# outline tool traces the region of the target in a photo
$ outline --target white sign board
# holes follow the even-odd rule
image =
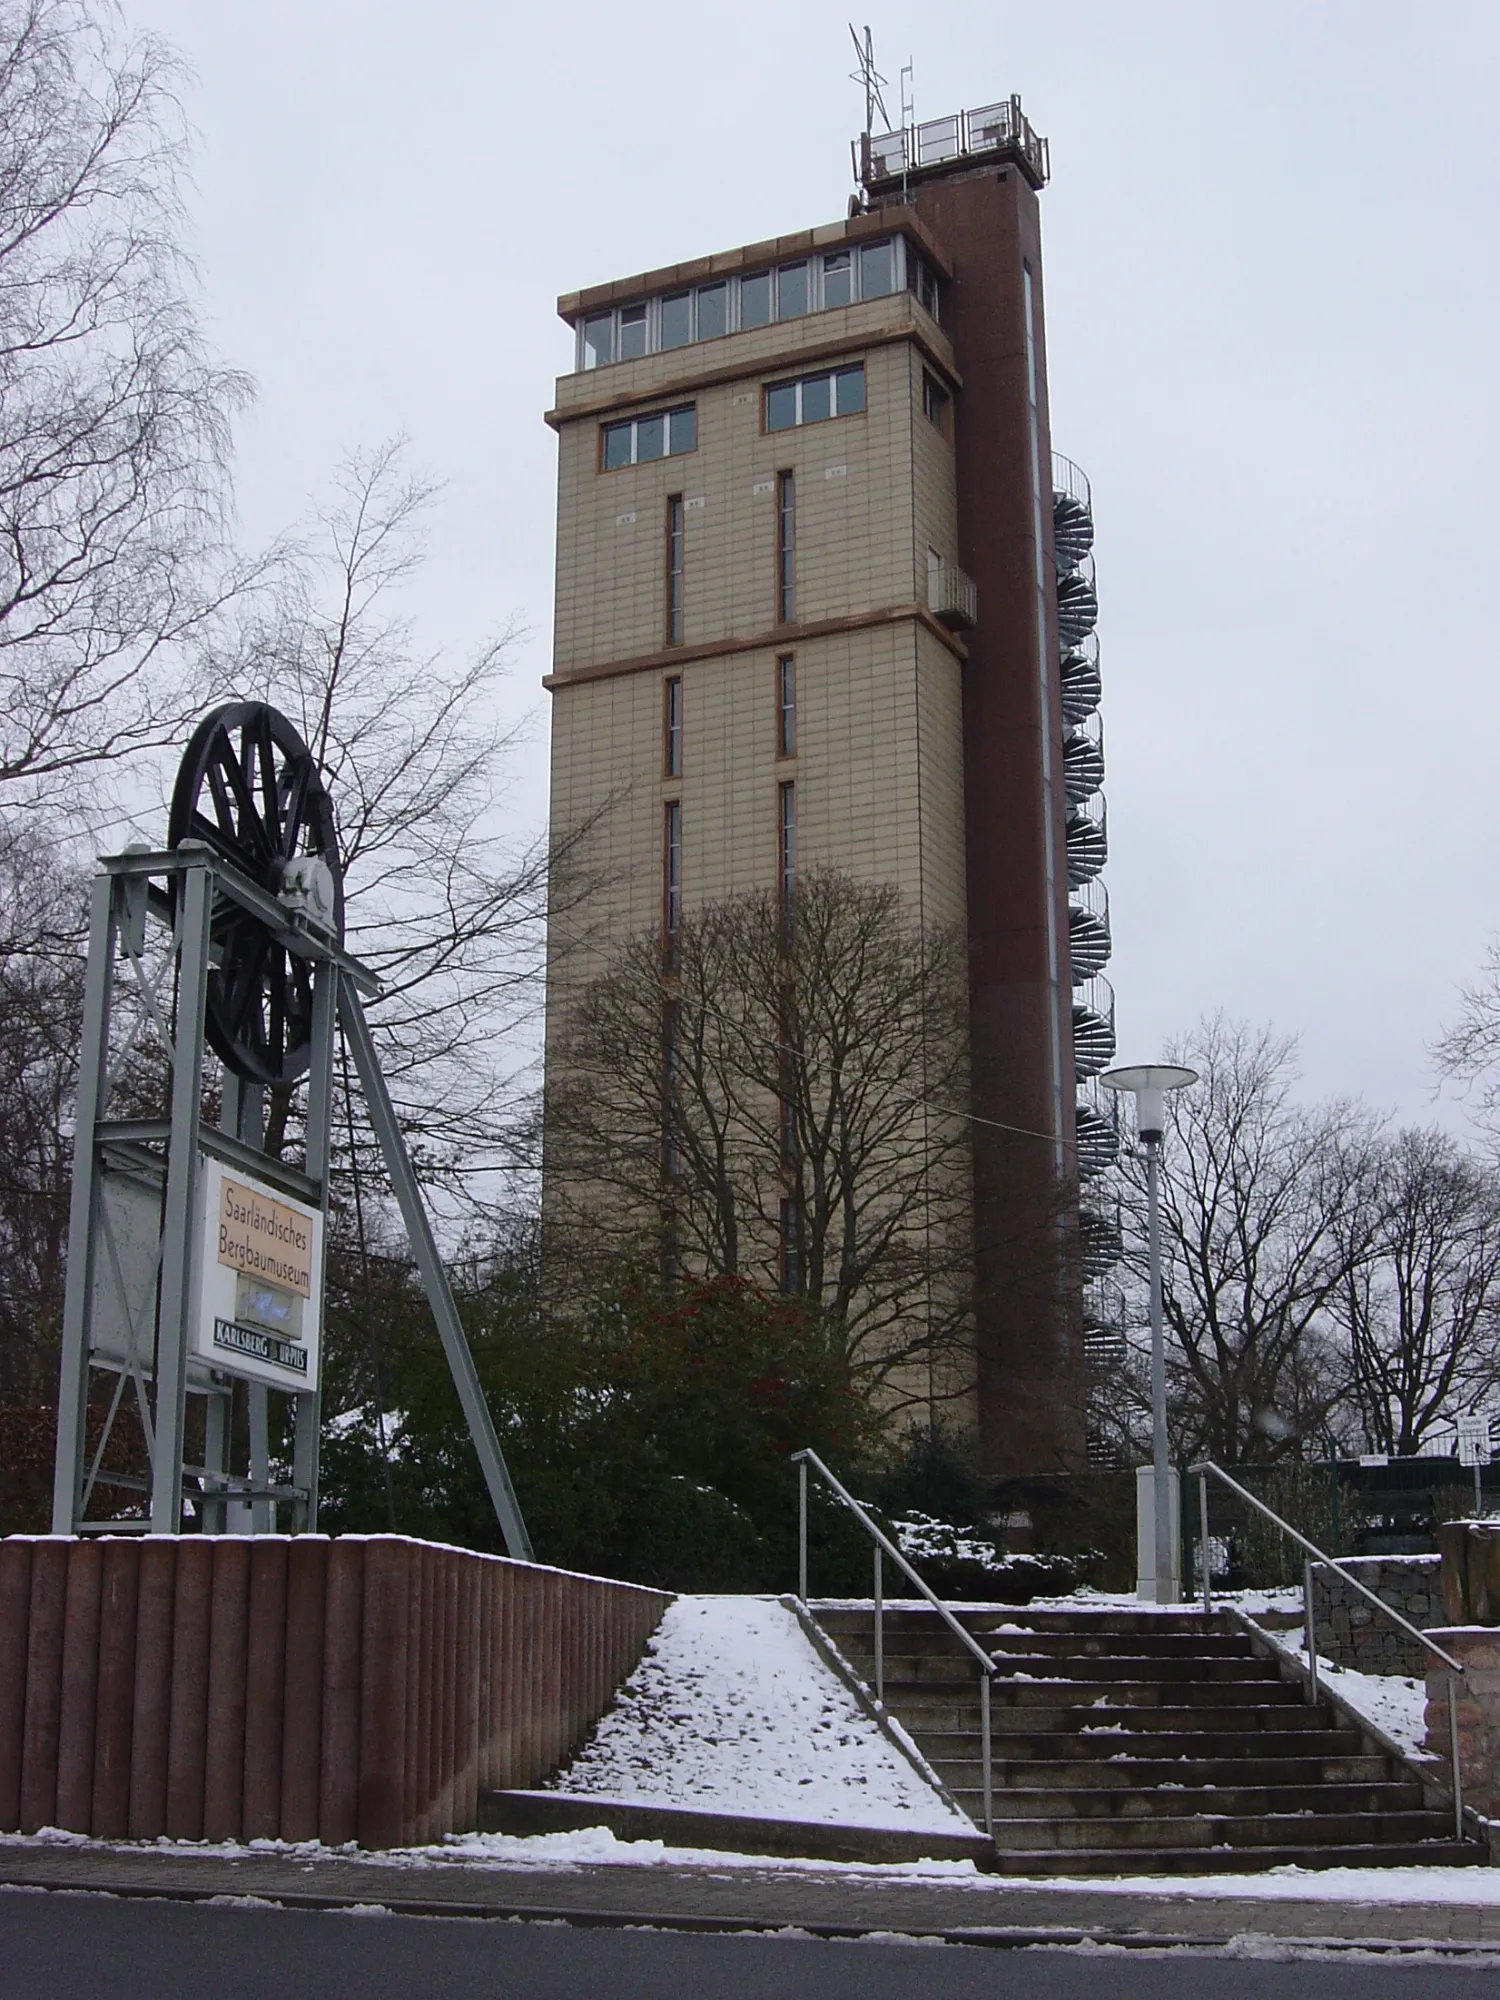
[[[1488,1465],[1491,1457],[1490,1418],[1482,1415],[1459,1416],[1457,1424],[1459,1462],[1462,1466],[1469,1467]]]
[[[317,1389],[323,1289],[323,1221],[319,1212],[245,1173],[204,1156],[201,1163],[192,1349],[207,1364],[287,1391],[308,1392]]]

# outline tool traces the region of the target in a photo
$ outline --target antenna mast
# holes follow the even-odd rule
[[[881,93],[887,81],[877,70],[874,59],[872,33],[868,25],[864,28],[862,41],[853,24],[849,24],[849,31],[856,51],[857,69],[849,77],[864,88],[865,99],[865,135],[873,135],[875,111],[879,112],[885,132],[893,130]]]

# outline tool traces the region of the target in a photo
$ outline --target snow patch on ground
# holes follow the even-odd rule
[[[804,1858],[776,1857],[670,1845],[658,1840],[623,1840],[605,1826],[534,1836],[491,1834],[452,1835],[441,1848],[405,1850],[388,1858],[415,1865],[459,1863],[516,1867],[565,1869],[606,1865],[676,1868],[699,1867],[718,1871],[751,1869],[779,1873],[835,1872],[905,1879],[935,1879],[962,1884],[982,1879],[973,1860],[922,1859],[892,1863],[834,1862]]]
[[[552,1783],[555,1790],[638,1802],[840,1825],[884,1826],[926,1831],[972,1831],[894,1748],[813,1649],[792,1611],[775,1599],[740,1596],[682,1596],[671,1603],[644,1657],[582,1751]]]
[[[1426,1684],[1423,1678],[1395,1675],[1375,1675],[1334,1663],[1320,1655],[1318,1661],[1318,1675],[1329,1691],[1338,1694],[1355,1711],[1386,1734],[1409,1756],[1426,1758]],[[1307,1667],[1307,1649],[1272,1633],[1266,1635],[1278,1649]]]

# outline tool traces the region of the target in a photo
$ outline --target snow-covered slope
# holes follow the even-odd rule
[[[790,1610],[774,1599],[740,1596],[685,1596],[673,1601],[639,1666],[574,1762],[553,1781],[555,1790],[695,1808],[844,1825],[894,1826],[923,1831],[969,1831],[969,1827],[898,1752],[819,1658]]]

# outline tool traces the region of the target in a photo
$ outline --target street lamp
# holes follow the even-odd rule
[[[1199,1075],[1192,1069],[1169,1064],[1114,1068],[1099,1077],[1104,1086],[1135,1098],[1138,1135],[1146,1147],[1148,1190],[1148,1247],[1152,1359],[1153,1487],[1155,1603],[1175,1602],[1170,1511],[1171,1487],[1167,1425],[1158,1176],[1158,1153],[1164,1135],[1166,1094],[1196,1083]]]

